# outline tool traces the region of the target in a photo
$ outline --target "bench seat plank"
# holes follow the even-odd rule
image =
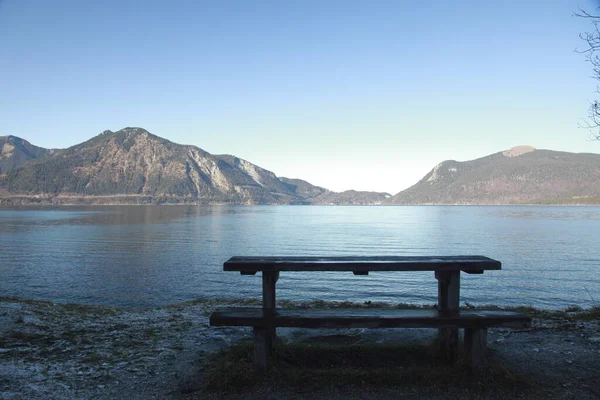
[[[261,308],[237,307],[216,310],[210,317],[210,324],[214,326],[245,326],[264,327],[268,326],[285,327],[322,328],[395,328],[399,327],[414,328],[485,328],[493,326],[508,327],[521,327],[528,326],[531,322],[531,318],[523,314],[517,312],[497,310],[464,310],[457,314],[442,315],[436,310],[364,309],[277,309],[274,315],[267,314]]]
[[[235,256],[226,261],[223,266],[224,271],[238,271],[244,274],[250,274],[262,271],[351,271],[358,274],[371,271],[461,271],[469,273],[481,273],[485,270],[501,270],[501,262],[484,256],[474,255],[464,256],[354,256],[332,257],[245,257]]]

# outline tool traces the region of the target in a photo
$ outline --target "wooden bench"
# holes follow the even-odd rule
[[[463,328],[464,335],[466,359],[474,369],[481,369],[485,364],[487,349],[487,328],[492,327],[525,327],[531,323],[531,318],[517,312],[497,310],[465,310],[453,315],[442,315],[436,310],[412,309],[408,310],[402,309],[277,309],[275,313],[266,312],[261,308],[238,307],[219,309],[210,316],[210,324],[214,326],[250,326],[254,328],[255,342],[255,361],[259,368],[267,368],[269,354],[262,338],[267,329],[274,327],[318,328]]]
[[[531,324],[530,317],[516,312],[493,310],[459,310],[460,272],[480,274],[485,270],[500,270],[500,262],[481,256],[440,256],[434,257],[234,257],[224,263],[224,271],[240,271],[244,275],[252,275],[262,271],[263,291],[263,308],[246,307],[218,309],[210,316],[210,324],[214,326],[253,326],[255,345],[255,362],[257,368],[263,370],[267,368],[277,327],[328,328],[438,328],[442,350],[451,358],[455,358],[458,345],[458,329],[464,329],[464,340],[467,360],[474,369],[479,370],[486,364],[487,332],[488,327],[523,327]],[[275,287],[280,271],[351,271],[357,275],[366,275],[371,271],[434,271],[438,284],[438,308],[429,310],[371,309],[283,309],[275,307]]]

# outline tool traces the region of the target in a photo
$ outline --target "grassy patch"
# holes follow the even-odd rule
[[[111,362],[112,360],[108,357],[105,355],[100,354],[96,353],[89,353],[91,354],[86,354],[81,360],[82,363],[89,364],[100,364],[104,362]]]
[[[75,344],[88,341],[87,335],[88,337],[91,331],[84,329],[77,329],[75,330],[71,330],[63,332],[60,336],[61,339],[67,340],[74,344]],[[81,343],[84,344],[90,344],[88,343]]]
[[[17,330],[10,330],[6,335],[7,340],[11,340],[16,342],[20,342],[34,345],[47,344],[51,344],[54,342],[54,338],[53,338],[48,335],[40,333],[34,332],[29,332]]]
[[[156,339],[162,332],[161,328],[155,327],[147,327],[149,328],[144,328],[142,332],[142,337],[149,340],[150,339]]]
[[[265,385],[303,391],[324,388],[364,385],[401,386],[419,386],[431,388],[450,388],[480,392],[492,389],[497,390],[519,391],[529,389],[530,383],[518,377],[499,365],[492,365],[475,378],[469,368],[460,360],[455,364],[448,364],[436,350],[435,344],[423,345],[414,344],[406,345],[376,344],[337,345],[318,343],[277,344],[270,369],[265,375],[256,371],[253,362],[253,343],[241,343],[212,356],[208,363],[204,385],[207,390],[223,392],[237,392]]]
[[[205,306],[208,308],[213,308],[219,306],[229,305],[246,306],[262,306],[262,300],[258,298],[234,299],[236,298],[218,298],[214,299],[208,298],[200,298],[180,303],[173,304],[158,308],[161,309],[171,309],[180,310],[190,306]]]
[[[577,319],[590,321],[591,320],[600,321],[600,306],[594,306],[587,310],[584,310],[575,316]]]
[[[600,306],[594,306],[588,309],[584,309],[578,306],[572,306],[568,307],[563,310],[542,310],[531,307],[521,306],[522,307],[508,308],[503,309],[522,312],[534,318],[553,320],[561,319],[568,320],[585,320],[589,321],[594,320],[600,320]]]
[[[543,319],[551,319],[600,320],[600,306],[595,306],[588,309],[584,309],[579,306],[569,306],[562,310],[552,310],[538,309],[531,306],[503,307],[495,305],[490,305],[474,306],[467,303],[461,308],[466,309],[482,309],[516,311],[524,313],[534,318]],[[369,301],[359,302],[341,301],[343,302],[318,300],[308,301],[277,300],[277,306],[283,308],[353,308],[364,309],[368,308],[391,309],[436,309],[436,304],[386,303]],[[188,306],[198,305],[202,305],[206,307],[205,315],[209,315],[215,308],[225,306],[236,306],[259,307],[263,304],[260,299],[253,298],[245,299],[219,298],[221,299],[198,299],[182,303],[171,305],[163,308],[181,310]]]
[[[467,303],[464,309],[475,309],[498,310],[517,311],[538,319],[555,320],[600,320],[600,306],[594,306],[588,309],[584,309],[579,306],[571,306],[567,307],[563,310],[551,310],[537,309],[531,306],[501,307],[494,305],[473,306]]]
[[[32,306],[33,310],[38,313],[42,313],[46,317],[63,317],[70,314],[91,315],[96,317],[103,316],[110,316],[119,314],[121,311],[115,308],[99,306],[76,304],[66,304],[50,302],[51,301],[29,299],[14,297],[0,296],[0,302],[15,303]]]
[[[32,305],[37,306],[50,306],[54,303],[47,301],[41,300],[37,300],[7,296],[0,296],[0,302],[15,303],[20,303]]]
[[[64,311],[79,314],[91,314],[105,316],[109,316],[116,315],[120,312],[116,309],[107,307],[96,306],[77,304],[58,304],[56,305]]]

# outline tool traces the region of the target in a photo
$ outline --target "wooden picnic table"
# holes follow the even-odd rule
[[[458,341],[458,326],[454,323],[448,328],[449,318],[459,314],[460,289],[460,273],[481,274],[487,270],[501,270],[501,262],[479,255],[469,255],[465,256],[355,256],[333,257],[279,257],[275,256],[263,257],[250,257],[234,256],[224,263],[224,271],[237,271],[244,275],[253,275],[262,272],[262,301],[261,324],[266,324],[270,315],[273,326],[258,326],[256,321],[254,330],[257,347],[255,356],[259,367],[266,364],[275,337],[276,295],[276,285],[281,272],[302,272],[327,271],[350,272],[356,275],[366,275],[370,272],[411,271],[433,271],[438,284],[438,300],[436,316],[445,317],[444,322],[434,321],[434,325],[443,327],[439,328],[440,343],[444,351],[451,356],[456,352]],[[229,311],[229,323],[237,323],[243,320],[245,310],[237,310],[237,314]],[[215,324],[226,324],[227,312],[220,314],[216,313],[214,319]],[[400,316],[395,322],[407,326],[414,322]],[[349,321],[360,321],[365,324],[366,319],[353,315],[345,318]],[[285,323],[281,312],[277,320],[280,325]],[[306,317],[304,323],[310,324],[310,318]],[[234,322],[234,315],[238,316],[238,321]],[[486,337],[472,339],[481,341]],[[378,317],[381,323],[385,318]],[[254,319],[260,318],[254,313]],[[477,318],[484,316],[480,314]],[[220,316],[222,321],[218,322]]]
[[[275,310],[276,286],[280,272],[292,272],[325,271],[352,272],[356,275],[366,275],[372,271],[434,271],[434,275],[438,282],[438,311],[443,312],[451,312],[459,309],[460,285],[460,271],[470,274],[481,274],[486,270],[501,270],[501,262],[483,256],[476,255],[472,256],[376,256],[312,257],[245,257],[235,256],[226,261],[223,267],[224,271],[238,271],[243,275],[254,275],[258,272],[262,272],[263,310]]]

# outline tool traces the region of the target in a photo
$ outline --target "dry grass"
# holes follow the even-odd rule
[[[348,345],[343,340],[338,344],[315,341],[300,343],[286,344],[279,342],[276,346],[269,371],[265,375],[256,371],[253,362],[253,343],[240,343],[211,357],[205,374],[204,389],[215,392],[237,392],[255,389],[264,386],[286,388],[296,391],[312,391],[325,388],[370,385],[389,387],[416,386],[434,389],[446,389],[467,390],[473,393],[484,393],[488,390],[522,393],[530,388],[530,383],[497,364],[493,364],[475,376],[462,360],[449,364],[437,350],[437,343],[401,345],[381,344],[372,343]]]

